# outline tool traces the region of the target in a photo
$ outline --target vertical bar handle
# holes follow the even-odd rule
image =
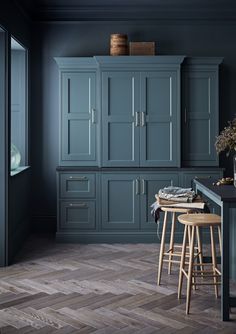
[[[141,125],[142,127],[145,126],[145,113],[143,112],[141,112]]]
[[[185,106],[184,113],[184,122],[186,125],[187,121],[187,109]]]
[[[93,107],[91,111],[92,117],[92,123],[95,124],[95,113],[96,111]]]
[[[146,189],[145,184],[146,183],[144,179],[142,179],[142,194],[143,196],[146,192],[146,191],[145,187]]]
[[[135,187],[136,195],[140,194],[139,193],[139,181],[137,178],[135,181]]]
[[[135,112],[135,126],[138,127],[139,125],[139,112]]]

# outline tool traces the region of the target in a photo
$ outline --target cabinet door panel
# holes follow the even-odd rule
[[[218,133],[218,121],[217,80],[217,76],[216,72],[204,71],[198,71],[190,70],[183,73],[183,105],[182,109],[183,115],[183,160],[186,165],[199,166],[211,166],[218,165],[218,159],[214,145],[215,139]]]
[[[59,206],[60,206],[59,229],[60,231],[64,229],[67,230],[86,230],[95,229],[96,211],[95,201],[86,201],[82,200],[80,201],[60,201]]]
[[[159,71],[155,72],[146,72],[141,74],[141,126],[140,130],[141,166],[179,166],[180,160],[180,149],[179,126],[179,101],[177,98],[178,83],[177,78],[177,73],[174,71]]]
[[[62,131],[61,136],[62,140],[61,147],[61,155],[62,163],[74,165],[83,164],[96,165],[96,126],[95,122],[96,94],[96,82],[95,73],[89,73],[77,72],[75,73],[63,73],[62,76],[62,121]]]
[[[102,228],[105,229],[130,230],[134,229],[138,229],[139,225],[139,185],[137,177],[135,175],[119,174],[107,174],[102,177],[102,221]]]
[[[102,114],[103,124],[102,134],[103,138],[103,166],[139,166],[139,137],[138,116],[137,112],[139,111],[139,77],[137,73],[129,72],[104,72],[102,75],[102,104],[103,116]]]
[[[179,186],[179,181],[178,174],[168,173],[163,173],[155,174],[143,174],[140,176],[141,188],[140,204],[141,212],[140,216],[141,218],[141,229],[156,229],[156,224],[153,217],[151,215],[151,209],[150,207],[153,202],[155,202],[155,194],[158,194],[159,189],[173,185],[174,186]]]

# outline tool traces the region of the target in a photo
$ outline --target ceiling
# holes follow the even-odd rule
[[[164,20],[168,19],[187,20],[225,20],[236,21],[236,0],[32,0],[13,0],[32,20],[121,20]]]

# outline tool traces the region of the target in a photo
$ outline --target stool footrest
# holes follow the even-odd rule
[[[174,260],[170,259],[172,260],[163,259],[163,262],[166,262],[171,263],[169,262],[173,263],[180,264],[180,260]]]
[[[221,282],[213,282],[215,283],[204,282],[200,283],[192,282],[192,285],[196,286],[197,285],[209,285],[207,286],[211,285],[215,285],[213,286],[217,285],[221,285]]]
[[[178,252],[172,253],[165,252],[163,255],[167,256],[171,255],[172,256],[181,256],[181,253],[176,253]]]
[[[216,278],[221,277],[217,274],[204,274],[204,271],[203,273],[202,271],[203,275],[199,275],[198,273],[193,273],[192,276],[196,278],[197,277],[203,278],[210,277],[214,278],[215,276]]]

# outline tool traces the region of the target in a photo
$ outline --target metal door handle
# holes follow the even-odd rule
[[[185,106],[184,113],[184,122],[187,123],[187,109]]]
[[[87,204],[85,203],[70,203],[69,206],[72,207],[87,207]]]
[[[141,112],[141,125],[142,127],[145,126],[145,113],[143,112]]]
[[[87,177],[85,176],[76,176],[78,177],[74,176],[70,176],[69,179],[72,180],[87,180]]]
[[[146,191],[145,190],[145,181],[146,180],[142,179],[142,195],[144,195]]]
[[[137,178],[135,181],[136,195],[140,194],[139,193],[139,181]]]
[[[95,113],[96,111],[93,107],[91,111],[92,117],[92,122],[94,125],[95,121]]]
[[[135,126],[138,127],[139,125],[139,112],[135,112]]]

